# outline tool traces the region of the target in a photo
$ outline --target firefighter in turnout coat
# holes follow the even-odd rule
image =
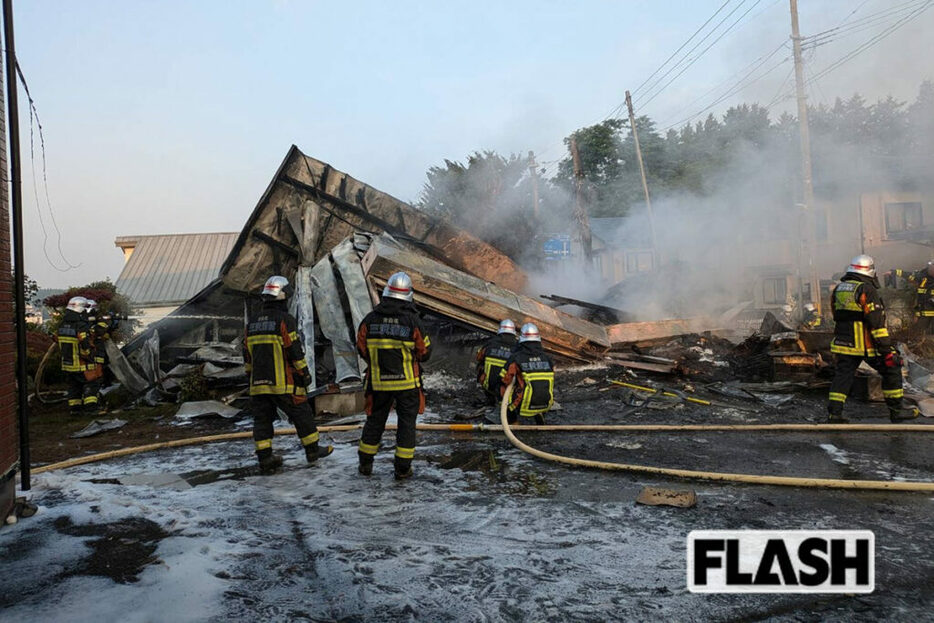
[[[501,373],[517,344],[517,333],[515,323],[510,319],[503,319],[500,324],[496,335],[487,340],[478,351],[476,357],[477,364],[476,368],[477,380],[486,398],[487,405],[496,405],[500,395]]]
[[[543,350],[540,334],[537,326],[531,323],[527,323],[522,326],[517,347],[507,361],[501,374],[501,395],[505,395],[508,386],[515,378],[516,384],[507,413],[507,421],[512,424],[517,422],[520,416],[537,424],[544,424],[544,414],[553,406],[554,370],[552,361]]]
[[[332,453],[333,446],[319,446],[319,435],[314,419],[314,409],[307,399],[306,390],[311,381],[296,320],[287,310],[287,297],[292,293],[288,280],[281,276],[273,276],[267,280],[262,291],[262,309],[248,318],[244,343],[244,359],[250,379],[251,410],[254,419],[253,436],[261,473],[265,475],[274,473],[282,466],[283,458],[273,453],[272,444],[274,433],[273,424],[277,417],[277,409],[282,410],[293,423],[309,464]]]
[[[829,393],[828,409],[830,422],[839,423],[847,422],[842,413],[857,369],[863,360],[879,372],[882,378],[882,392],[893,423],[918,417],[918,409],[902,407],[903,397],[901,360],[886,326],[884,303],[878,291],[878,284],[873,259],[866,254],[853,258],[841,282],[834,288],[831,298],[835,331],[831,346],[831,352],[835,353],[835,373]]]
[[[409,478],[413,473],[411,468],[416,442],[416,416],[424,412],[425,400],[422,384],[420,364],[430,358],[432,346],[413,303],[413,292],[411,279],[405,272],[392,274],[383,291],[380,303],[363,319],[358,330],[356,343],[359,354],[368,364],[366,375],[366,419],[359,444],[359,473],[368,476],[372,474],[373,465],[390,410],[395,405],[398,421],[394,467],[396,479]]]
[[[67,378],[68,386],[68,404],[72,414],[77,414],[84,408],[94,408],[98,403],[98,394],[102,369],[95,361],[95,349],[90,326],[85,315],[87,310],[88,299],[79,296],[70,298],[57,333],[57,339],[61,354],[61,367]]]
[[[914,311],[916,320],[912,328],[913,333],[919,336],[930,334],[934,328],[934,260],[928,262],[925,268],[915,272],[898,269],[886,273],[887,281],[889,277],[897,283],[897,277],[903,277],[909,285],[915,288]]]

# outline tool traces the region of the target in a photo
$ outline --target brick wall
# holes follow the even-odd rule
[[[0,520],[6,517],[15,491],[13,475],[19,458],[19,439],[15,388],[15,338],[12,288],[9,189],[6,178],[7,164],[6,137],[6,105],[3,84],[3,55],[0,55],[0,173],[0,227]]]

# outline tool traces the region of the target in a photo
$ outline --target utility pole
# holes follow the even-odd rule
[[[580,237],[585,260],[585,268],[589,270],[592,266],[592,239],[588,215],[583,205],[582,196],[583,179],[584,179],[576,138],[571,136],[570,147],[572,155],[574,172],[576,193],[575,198],[575,216],[578,222]]]
[[[3,0],[4,41],[6,50],[5,60],[7,105],[8,109],[7,125],[9,136],[9,155],[14,281],[14,316],[17,356],[16,366],[17,398],[20,444],[20,482],[22,491],[30,490],[30,453],[28,426],[29,422],[26,349],[25,314],[22,191],[20,161],[19,124],[17,90],[16,58],[14,41],[12,0]]]
[[[652,245],[653,266],[653,270],[658,271],[660,267],[654,223],[654,219],[643,160],[636,125],[634,111],[630,93],[627,89],[625,96],[629,117],[631,130],[635,146],[636,156],[638,162],[644,194]]]
[[[800,219],[802,253],[799,256],[799,291],[798,312],[803,314],[804,297],[803,274],[808,276],[810,289],[809,297],[819,311],[821,306],[819,277],[814,262],[815,247],[814,243],[815,231],[813,214],[814,206],[811,153],[807,105],[804,81],[804,75],[798,17],[797,0],[790,0],[790,6],[793,49],[800,141],[803,191],[802,195],[803,201]]]
[[[531,149],[528,154],[529,160],[529,170],[532,178],[533,188],[533,210],[536,221],[539,219],[539,192],[537,168],[534,153]]]

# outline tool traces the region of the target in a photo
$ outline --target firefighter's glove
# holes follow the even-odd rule
[[[311,376],[302,370],[301,372],[296,372],[294,376],[296,386],[300,386],[307,389],[311,383]]]
[[[896,351],[892,351],[884,355],[884,363],[886,367],[892,368],[901,367],[902,361],[900,356]]]

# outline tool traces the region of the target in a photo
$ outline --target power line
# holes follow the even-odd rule
[[[791,93],[786,92],[783,98],[782,93],[785,89],[790,79],[794,72],[794,66],[792,66],[773,97],[765,107],[766,111],[770,111],[776,105],[789,99],[793,96]]]
[[[891,25],[850,52],[839,58],[813,76],[812,81],[819,80],[831,72],[868,49],[874,46],[928,9],[934,4],[934,0],[926,0],[925,4],[911,13]]]
[[[848,30],[904,11],[922,4],[926,0],[909,0],[900,4],[890,6],[882,10],[868,15],[853,22],[848,24],[849,20],[859,7],[853,11],[842,21],[835,27],[808,36],[802,37],[802,41],[816,39],[826,37],[842,30]],[[863,2],[860,7],[867,3]]]
[[[889,21],[893,18],[915,10],[923,5],[925,0],[916,0],[890,10],[884,11],[854,23],[846,27],[837,27],[816,35],[802,38],[802,46],[807,49],[813,49],[874,28],[879,25]]]
[[[689,62],[683,69],[664,85],[653,93],[648,99],[640,102],[640,107],[644,108],[660,94],[695,63],[709,50],[727,34],[754,8],[762,1],[756,0],[753,4],[735,21],[710,44]]]
[[[711,17],[706,20],[696,31],[643,82],[633,90],[631,94],[634,95],[644,86],[676,56],[695,37],[733,0],[726,0]]]
[[[687,110],[691,109],[695,104],[703,100],[709,95],[719,90],[725,85],[730,84],[727,90],[731,91],[738,85],[742,83],[783,48],[788,46],[787,42],[783,40],[774,49],[764,54],[741,69],[716,85],[681,108],[662,124],[668,127],[673,127],[669,124],[672,118],[678,118]],[[690,119],[702,113],[703,110],[690,116]],[[734,82],[735,77],[742,75],[739,80]]]
[[[695,51],[709,38],[735,13],[744,5],[747,0],[740,0],[740,3],[737,5],[728,13],[702,38],[689,50],[684,54],[680,60],[669,68],[665,73],[660,76],[647,87],[647,97],[654,97],[653,92],[659,84],[673,72],[677,70],[691,55]],[[698,58],[711,47],[708,46],[684,68],[689,67]],[[715,43],[720,40],[724,34],[730,30],[731,26],[713,42]],[[668,86],[672,82],[671,81],[654,93],[656,94]],[[672,79],[672,81],[682,74],[684,69]],[[762,0],[754,0],[757,4]]]
[[[34,191],[36,195],[37,208],[44,237],[43,252],[50,265],[59,272],[63,272],[80,267],[80,263],[76,265],[71,263],[64,254],[62,250],[62,236],[53,211],[48,188],[46,153],[43,128],[39,117],[37,108],[29,90],[28,85],[20,65],[16,59],[15,66],[17,75],[24,89],[29,103],[30,115],[30,151],[34,185]],[[50,259],[46,249],[48,237],[39,206],[39,200],[38,193],[35,187],[35,164],[33,146],[33,128],[32,123],[34,115],[40,141],[40,147],[42,159],[42,173],[46,202],[51,222],[56,233],[58,253],[68,268],[62,269],[55,265]]]

